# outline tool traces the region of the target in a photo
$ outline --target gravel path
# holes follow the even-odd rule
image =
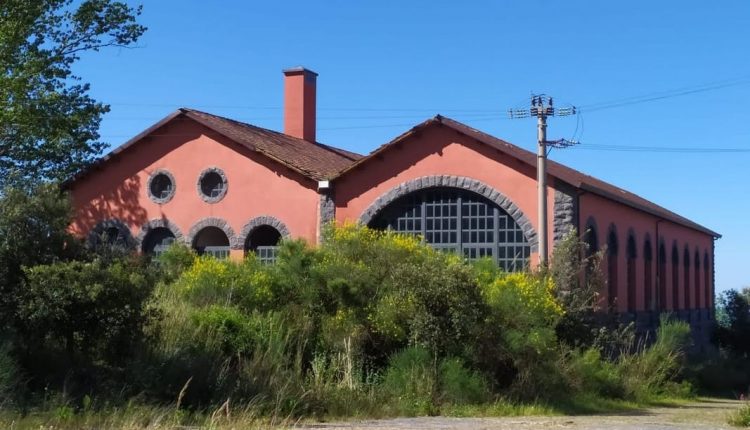
[[[333,423],[313,423],[301,424],[295,428],[315,430],[404,430],[408,429],[429,430],[502,430],[559,429],[582,430],[604,429],[613,430],[663,430],[680,429],[689,430],[722,429],[733,429],[726,422],[727,415],[743,404],[735,401],[712,399],[693,403],[681,407],[653,408],[640,411],[604,415],[584,416],[540,417],[476,418],[422,417]]]

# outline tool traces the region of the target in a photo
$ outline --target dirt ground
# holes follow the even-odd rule
[[[603,429],[616,430],[721,429],[733,429],[727,423],[727,416],[743,404],[737,401],[714,399],[706,399],[678,407],[651,408],[627,413],[589,416],[483,418],[458,418],[436,417],[405,418],[334,423],[301,424],[297,428],[320,430],[404,430],[408,429],[429,430],[504,430],[559,429],[582,430]]]

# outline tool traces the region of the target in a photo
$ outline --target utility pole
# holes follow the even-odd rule
[[[549,252],[548,247],[547,187],[546,178],[546,162],[549,148],[563,148],[571,146],[577,143],[562,139],[551,141],[547,141],[547,116],[568,116],[576,113],[576,108],[572,106],[559,109],[554,109],[552,97],[542,94],[531,96],[531,107],[527,109],[509,109],[509,115],[511,119],[528,117],[533,116],[537,117],[537,177],[538,199],[538,233],[539,263],[543,266],[547,264]]]

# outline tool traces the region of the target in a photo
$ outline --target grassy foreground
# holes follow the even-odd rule
[[[121,407],[104,407],[97,410],[87,410],[75,411],[67,406],[59,406],[45,410],[34,410],[23,416],[16,411],[0,410],[0,428],[19,430],[62,430],[85,429],[111,430],[192,429],[240,429],[285,428],[312,419],[302,420],[289,416],[275,416],[259,415],[252,404],[239,407],[227,403],[216,409],[190,413],[179,409],[174,405],[159,407],[142,405],[133,402]],[[564,416],[602,414],[629,412],[635,413],[650,407],[678,407],[687,404],[689,400],[682,398],[658,398],[645,402],[606,399],[588,396],[580,396],[558,404],[540,403],[515,403],[501,400],[481,405],[451,405],[437,411],[436,415],[451,417],[479,417]],[[355,419],[392,418],[399,415],[386,414],[377,416],[343,417],[332,416],[320,417],[314,421],[350,420]],[[734,416],[742,417],[739,410]]]

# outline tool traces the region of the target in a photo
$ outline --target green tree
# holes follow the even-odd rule
[[[94,51],[110,46],[125,47],[133,45],[146,29],[135,21],[141,10],[116,1],[106,0],[4,0],[0,2],[0,186],[24,179],[66,179],[100,153],[104,146],[99,140],[98,130],[102,114],[109,112],[109,106],[95,101],[89,95],[89,85],[72,73],[72,67],[82,53]]]
[[[719,345],[742,357],[746,358],[750,356],[750,289],[746,288],[741,291],[734,290],[728,290],[719,295],[717,302],[717,326],[715,335]]]
[[[0,190],[0,294],[3,298],[0,302],[0,323],[7,327],[15,312],[19,286],[23,278],[23,268],[41,264],[47,264],[79,255],[81,249],[79,241],[71,237],[66,229],[70,222],[71,205],[67,197],[61,194],[54,184],[43,184],[22,188],[7,188]]]

